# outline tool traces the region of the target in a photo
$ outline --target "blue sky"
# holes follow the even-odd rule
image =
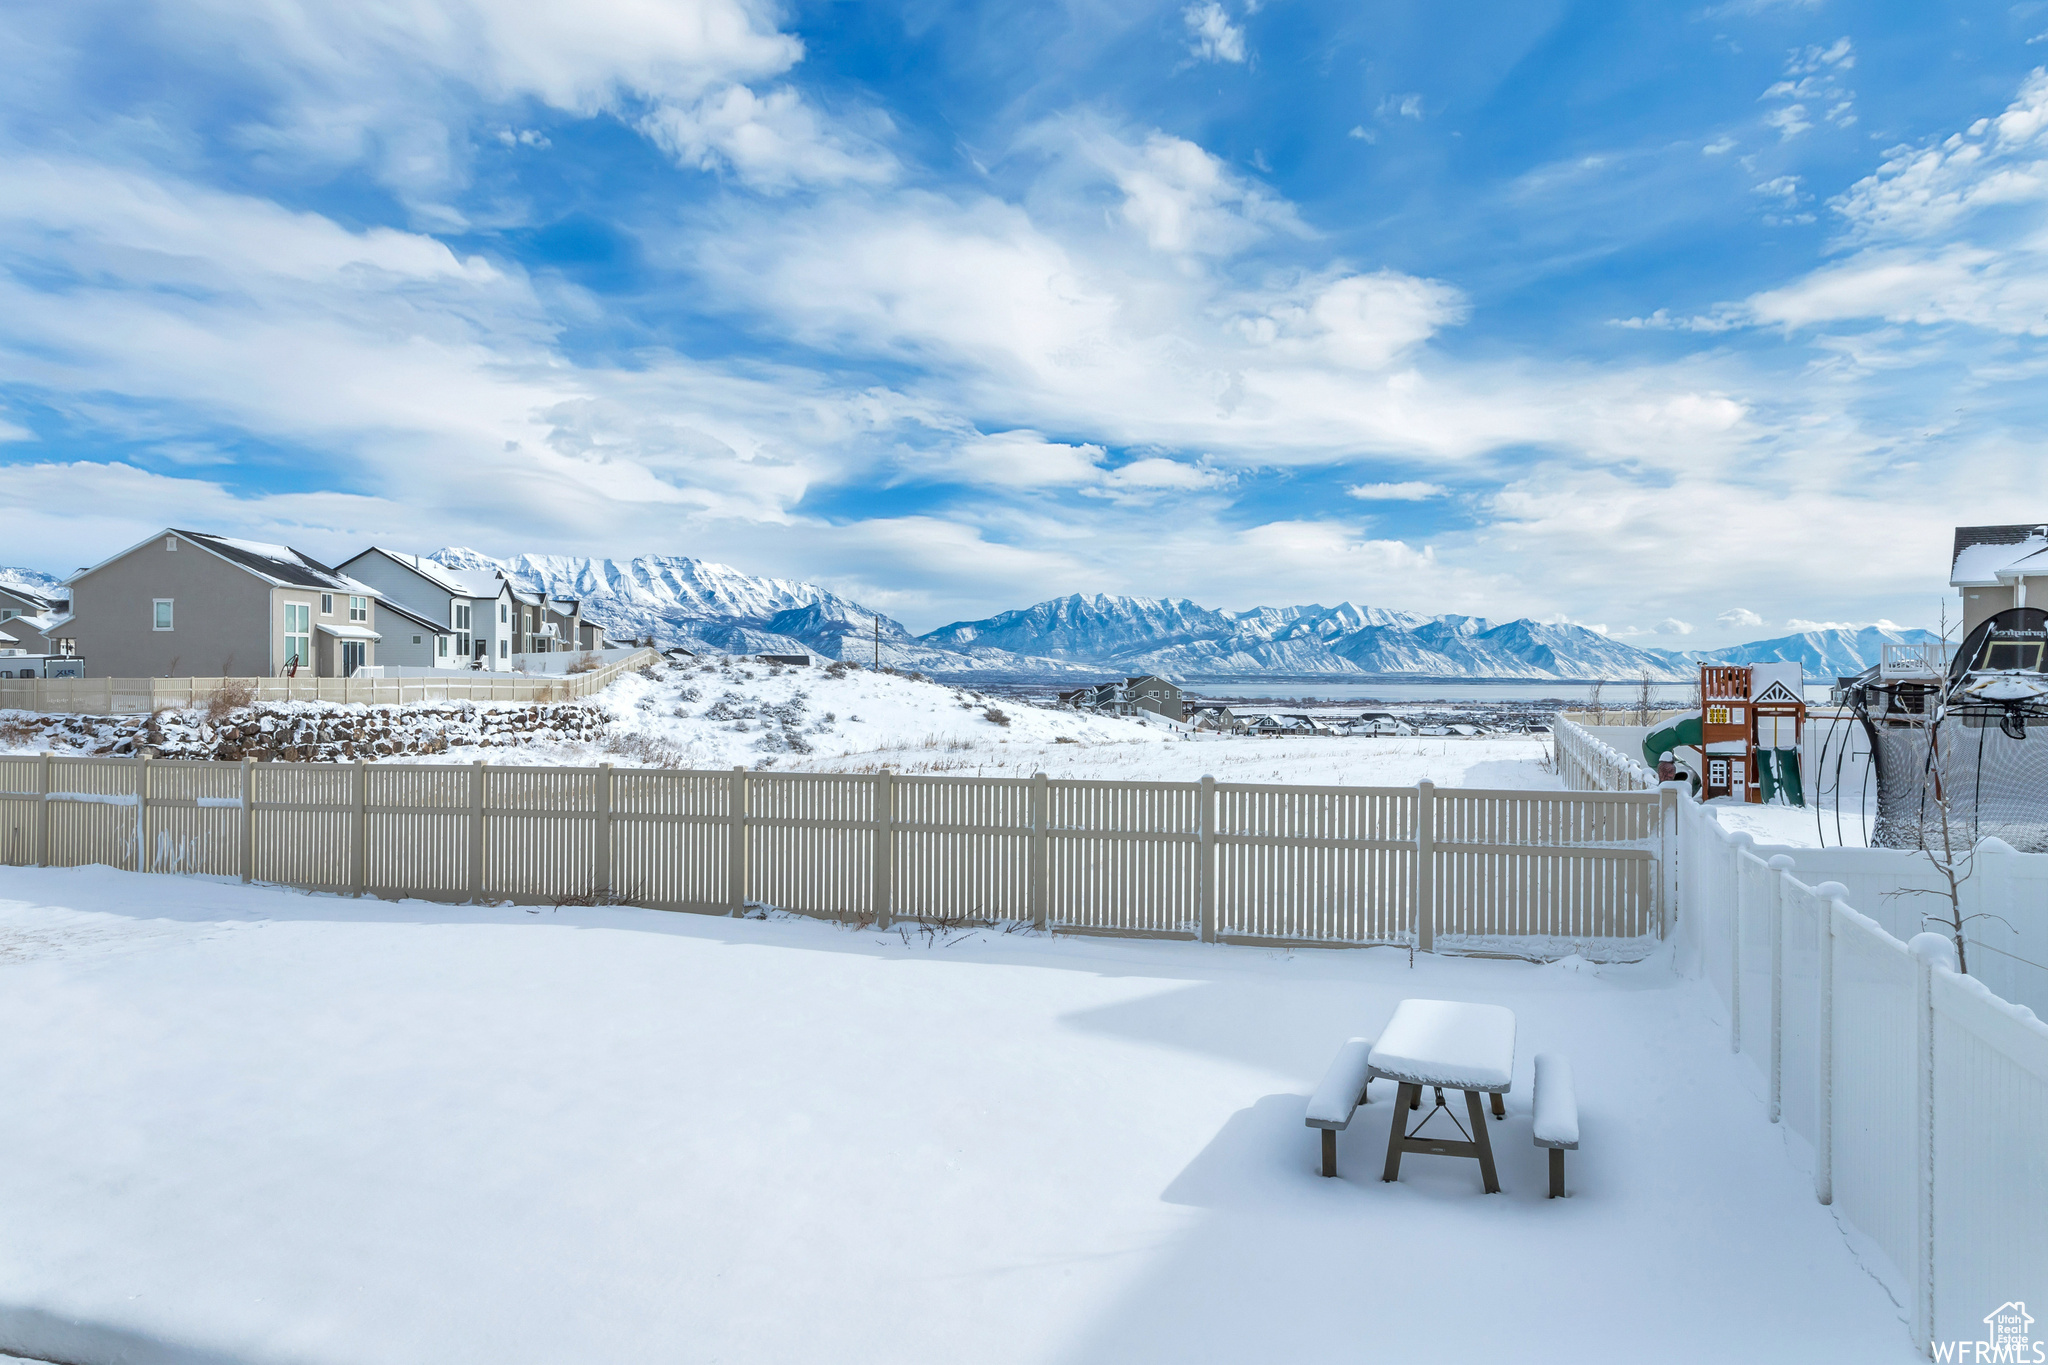
[[[0,12],[0,387],[0,559],[62,573],[173,523],[266,537],[339,558],[367,544],[593,554],[685,553],[835,586],[922,629],[1071,591],[1133,592],[1232,607],[1312,601],[1580,621],[1640,644],[1705,647],[1820,622],[1932,624],[1953,524],[2048,517],[2041,396],[2048,300],[2048,5],[1306,3],[759,5],[738,0],[324,5],[280,0],[66,3]]]

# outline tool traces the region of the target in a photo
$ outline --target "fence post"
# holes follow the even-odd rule
[[[593,900],[601,901],[609,897],[611,890],[611,845],[613,769],[611,764],[600,764],[595,776],[592,864]]]
[[[35,829],[36,847],[36,867],[46,867],[50,865],[50,830],[51,756],[46,752],[40,756],[39,771],[39,794],[41,799],[38,804]]]
[[[364,894],[367,877],[367,765],[365,760],[356,759],[352,776],[352,796],[350,894],[359,897]]]
[[[1417,861],[1414,882],[1415,908],[1415,942],[1417,951],[1433,952],[1434,928],[1434,893],[1433,782],[1425,778],[1417,783],[1416,849]]]
[[[1916,1114],[1915,1140],[1918,1187],[1916,1203],[1916,1260],[1914,1281],[1913,1336],[1915,1343],[1932,1340],[1936,1299],[1935,1269],[1934,1062],[1934,1020],[1931,985],[1933,960],[1944,942],[1940,934],[1917,934],[1909,945],[1915,969]]]
[[[1782,1110],[1783,986],[1784,901],[1789,892],[1794,859],[1783,854],[1770,857],[1766,865],[1774,871],[1770,904],[1771,957],[1771,1027],[1769,1061],[1769,1114],[1771,1123],[1780,1123]]]
[[[729,913],[736,916],[744,910],[747,878],[747,812],[748,797],[746,768],[736,765],[730,774],[728,794],[729,829],[727,902]]]
[[[871,908],[879,927],[887,928],[892,923],[894,854],[894,792],[893,773],[886,767],[877,772],[873,780],[873,835]]]
[[[137,757],[135,775],[136,823],[135,829],[136,837],[135,870],[140,873],[149,870],[145,852],[147,841],[147,816],[151,759],[146,756]]]
[[[1659,917],[1659,941],[1669,938],[1672,925],[1683,911],[1680,901],[1678,821],[1678,795],[1681,784],[1677,782],[1659,784],[1660,845],[1662,866],[1662,898]]]
[[[1741,1050],[1742,988],[1743,961],[1742,938],[1743,913],[1748,879],[1744,874],[1742,858],[1753,838],[1745,833],[1737,832],[1727,837],[1727,841],[1734,851],[1729,864],[1733,869],[1733,903],[1730,908],[1730,937],[1732,962],[1730,982],[1730,1051],[1739,1055]]]
[[[469,852],[469,880],[472,903],[480,903],[483,898],[486,865],[485,814],[486,780],[486,760],[473,760],[470,787]]]
[[[1196,814],[1197,854],[1197,871],[1196,882],[1201,941],[1212,944],[1218,940],[1218,915],[1216,887],[1215,829],[1216,813],[1216,783],[1212,774],[1201,777]]]
[[[1043,932],[1049,926],[1049,778],[1044,772],[1033,774],[1030,792],[1029,881],[1030,885],[1030,908],[1034,928]]]
[[[1826,1206],[1832,1203],[1832,1172],[1834,1113],[1834,1079],[1833,1075],[1835,1016],[1833,1001],[1835,969],[1836,917],[1846,909],[1848,889],[1839,882],[1824,882],[1814,890],[1825,901],[1820,918],[1819,959],[1819,1016],[1817,1020],[1815,1179],[1816,1200]]]
[[[245,757],[240,760],[240,791],[241,803],[239,815],[240,879],[245,885],[253,881],[253,796],[252,791],[253,761]]]

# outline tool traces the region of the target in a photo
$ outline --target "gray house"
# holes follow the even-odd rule
[[[0,641],[0,652],[40,656],[63,655],[66,651],[61,640],[50,636],[49,627],[68,613],[69,601],[54,598],[20,587],[0,584],[0,632],[7,637]]]
[[[378,588],[385,598],[449,634],[448,650],[428,658],[391,658],[390,663],[503,671],[514,669],[520,655],[604,647],[602,629],[584,618],[579,600],[553,599],[522,589],[494,569],[450,568],[430,558],[373,546],[339,566],[342,572]]]
[[[87,663],[87,676],[266,676],[292,673],[344,677],[377,660],[382,607],[377,590],[289,547],[171,528],[70,577],[71,611],[51,624],[47,633],[68,640]]]
[[[1185,708],[1182,690],[1170,681],[1155,675],[1141,675],[1106,682],[1059,694],[1059,702],[1063,705],[1100,714],[1131,715],[1139,711],[1149,712],[1177,721],[1185,720]]]
[[[1961,597],[1963,623],[1955,638],[1962,639],[1986,618],[2004,609],[2026,606],[2048,609],[2048,523],[1960,527],[1955,530],[1951,583]]]

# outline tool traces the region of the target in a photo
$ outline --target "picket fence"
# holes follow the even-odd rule
[[[1816,1197],[1875,1246],[1885,1263],[1875,1268],[1910,1310],[1912,1335],[1935,1359],[1976,1359],[1975,1343],[1991,1337],[1984,1317],[2010,1303],[2048,1301],[2048,1045],[2048,1025],[1974,975],[1960,974],[1950,940],[1917,932],[1921,912],[1901,909],[1907,898],[1883,893],[1884,911],[1911,942],[1849,904],[1850,889],[1838,880],[1801,880],[1796,870],[1867,865],[1863,894],[1878,895],[1884,875],[1898,876],[1913,856],[1887,849],[1764,849],[1747,834],[1724,829],[1710,808],[1685,796],[1679,799],[1677,961],[1681,970],[1706,979],[1727,1010],[1730,1048],[1756,1063],[1772,1120],[1789,1128],[1810,1158]],[[2048,915],[2046,857],[1986,849],[2008,879],[2033,875],[2033,892],[2004,902],[2031,924]],[[1566,721],[1556,730],[1561,770],[1580,777],[1608,770],[1598,740]],[[1993,957],[1985,963],[2022,987],[2032,980]],[[1988,929],[1978,928],[1965,945],[1976,968]]]
[[[928,776],[460,765],[243,763],[27,756],[0,758],[0,863],[64,866],[100,863],[139,870],[224,876],[346,894],[538,903],[604,901],[728,915],[756,905],[859,921],[1027,922],[1057,931],[1303,945],[1411,944],[1422,951],[1643,957],[1665,936],[1676,806],[1665,794],[1344,787]]]
[[[38,679],[0,678],[0,709],[105,715],[147,714],[160,709],[199,707],[224,689],[246,689],[252,703],[315,702],[334,704],[395,705],[437,702],[516,703],[568,701],[598,693],[625,671],[660,662],[660,656],[652,649],[641,649],[591,671],[570,675],[537,676],[452,670],[429,677],[66,678]]]

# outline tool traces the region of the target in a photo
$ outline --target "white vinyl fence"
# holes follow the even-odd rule
[[[1931,935],[1908,944],[1848,904],[1842,883],[1799,879],[1801,849],[1762,858],[1747,835],[1724,830],[1707,807],[1680,802],[1681,909],[1676,930],[1680,966],[1707,979],[1728,1009],[1730,1047],[1754,1060],[1766,1084],[1772,1120],[1786,1124],[1810,1151],[1816,1196],[1869,1239],[1888,1264],[1878,1268],[1910,1307],[1913,1335],[1938,1359],[1999,1358],[1953,1354],[1955,1344],[1989,1339],[1984,1317],[2009,1302],[2048,1303],[2048,1028],[2031,1011],[2000,998],[1981,980],[1951,970],[1952,950]]]
[[[1660,786],[1656,774],[1638,760],[1620,752],[1576,722],[1560,715],[1553,719],[1553,742],[1557,769],[1566,786],[1576,790],[1607,791],[1651,791]]]
[[[592,899],[721,914],[757,905],[858,920],[1024,921],[1062,931],[1296,945],[1414,944],[1420,950],[1641,958],[1664,937],[1676,806],[1666,794],[1365,788],[928,776],[381,764],[221,763],[31,756],[0,758],[0,863],[62,866],[101,863],[138,870],[211,874],[350,894],[550,903]]]
[[[599,692],[626,670],[660,662],[658,653],[642,648],[591,671],[564,676],[536,676],[456,670],[438,671],[431,677],[323,677],[0,679],[0,709],[105,715],[146,714],[165,707],[198,707],[224,688],[248,688],[250,701],[262,703],[297,701],[342,704],[391,705],[451,701],[523,703],[572,700]]]

